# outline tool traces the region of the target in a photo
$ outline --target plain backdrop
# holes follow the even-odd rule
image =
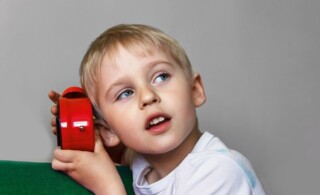
[[[0,141],[0,160],[15,160],[51,162],[52,152],[56,146],[56,138],[51,132],[50,122],[51,116],[49,110],[52,104],[47,97],[48,90],[52,89],[60,92],[69,85],[79,85],[78,68],[83,55],[91,42],[107,28],[120,23],[140,23],[152,25],[161,29],[178,40],[188,53],[195,70],[202,75],[207,95],[207,103],[198,110],[201,129],[209,131],[222,139],[228,146],[241,152],[250,160],[268,194],[292,195],[297,194],[318,194],[320,168],[319,143],[320,115],[320,0],[272,0],[264,1],[260,0],[168,1],[132,1],[114,0],[110,1],[60,0],[51,1],[35,0],[24,1],[12,0],[0,0],[0,122],[1,126]]]

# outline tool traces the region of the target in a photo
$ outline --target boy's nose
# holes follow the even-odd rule
[[[144,87],[140,92],[140,105],[139,105],[141,109],[143,109],[147,106],[151,105],[155,103],[159,103],[160,102],[160,98],[157,94],[152,88],[153,87]]]

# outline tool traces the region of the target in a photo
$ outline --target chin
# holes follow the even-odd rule
[[[158,145],[155,144],[153,148],[154,148],[153,153],[156,154],[164,154],[169,153],[177,149],[181,143],[176,141],[175,139],[174,141],[168,142],[170,141],[164,142],[160,143],[162,144],[156,144]]]

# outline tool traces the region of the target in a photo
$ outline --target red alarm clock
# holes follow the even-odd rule
[[[70,87],[64,90],[58,101],[57,108],[58,106],[58,113],[56,118],[57,126],[57,138],[58,146],[61,146],[62,149],[66,149],[88,151],[94,151],[94,134],[93,113],[92,106],[89,99],[85,94],[82,88],[73,86],[75,87]]]

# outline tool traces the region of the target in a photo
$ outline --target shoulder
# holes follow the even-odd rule
[[[247,181],[252,188],[256,187],[257,179],[253,169],[248,159],[240,153],[234,150],[230,149],[217,137],[208,132],[204,132],[203,135],[197,144],[198,146],[194,151],[187,156],[186,161],[186,166],[192,166],[187,169],[199,171],[200,170],[204,172],[210,172],[211,177],[216,177],[217,175],[230,181],[243,179]],[[219,174],[222,173],[222,175]]]
[[[186,178],[184,179],[176,179],[181,181],[180,185],[189,186],[193,186],[198,190],[216,194],[251,194],[254,187],[256,183],[256,179],[253,171],[247,160],[237,152],[228,150],[228,152],[210,151],[205,151],[189,155],[177,170],[176,174],[176,178]],[[236,156],[235,156],[231,153],[236,153]],[[237,155],[242,157],[238,159]]]
[[[216,151],[206,151],[202,152],[191,154],[186,158],[183,166],[181,167],[187,168],[189,171],[201,173],[202,172],[208,172],[213,175],[223,173],[222,176],[225,177],[237,178],[245,176],[244,168],[247,166],[248,162],[243,156],[240,158],[236,158],[234,155],[235,151],[222,152]],[[236,154],[239,155],[241,154]]]

